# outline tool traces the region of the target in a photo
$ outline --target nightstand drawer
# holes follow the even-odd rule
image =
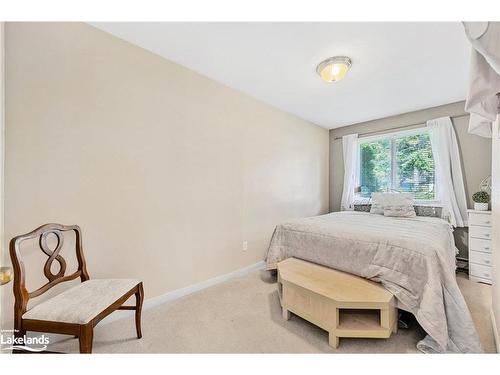
[[[485,279],[491,280],[492,278],[492,274],[491,269],[493,269],[489,266],[480,265],[472,263],[470,263],[470,275],[473,276]]]
[[[492,258],[491,254],[487,253],[474,251],[470,251],[469,254],[469,261],[472,263],[478,264],[480,265],[491,266],[491,258]]]
[[[492,252],[491,248],[492,244],[491,240],[480,239],[478,238],[472,238],[472,236],[469,240],[469,250],[474,251],[476,251],[490,253]]]
[[[489,214],[484,214],[470,213],[469,216],[469,225],[487,226],[491,226],[491,215]]]
[[[473,226],[469,226],[469,235],[474,238],[487,239],[491,239],[492,233],[491,227],[480,226],[476,226],[472,225]]]

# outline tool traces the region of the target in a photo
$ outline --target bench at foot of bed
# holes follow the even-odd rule
[[[289,258],[277,264],[278,272],[278,288],[284,319],[288,320],[291,312],[305,319],[329,332],[329,345],[337,349],[340,337],[363,338],[389,338],[392,332],[397,332],[398,324],[396,302],[394,296],[379,284],[353,275],[294,258]]]

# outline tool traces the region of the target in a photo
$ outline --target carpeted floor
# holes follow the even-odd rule
[[[143,338],[138,341],[135,337],[135,327],[133,317],[123,319],[107,324],[96,326],[93,353],[418,353],[414,345],[425,335],[417,323],[408,329],[400,329],[397,334],[388,339],[341,339],[339,348],[335,350],[328,346],[328,336],[326,332],[302,319],[293,315],[289,321],[283,321],[276,288],[276,279],[266,271],[259,271],[212,287],[158,307],[143,311]],[[491,295],[490,286],[470,282],[465,276],[458,276],[459,285],[466,299],[477,327],[485,352],[496,352],[490,320],[490,307]],[[48,349],[63,352],[78,352],[78,340],[71,338],[52,344]]]

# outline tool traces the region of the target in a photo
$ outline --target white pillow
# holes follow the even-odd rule
[[[370,212],[371,213],[383,215],[388,216],[405,215],[404,217],[410,217],[412,210],[413,212],[412,217],[416,215],[413,207],[414,201],[411,193],[372,193],[372,204]],[[386,207],[390,208],[388,211],[387,215],[384,212]]]
[[[416,217],[416,213],[414,209],[413,205],[386,205],[384,208],[384,216],[391,217],[406,217],[404,218]]]
[[[371,206],[370,213],[383,215],[384,208],[385,202],[385,198],[384,193],[378,193],[374,192],[371,196]]]

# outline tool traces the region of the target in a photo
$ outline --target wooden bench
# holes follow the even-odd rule
[[[392,332],[397,332],[397,311],[395,297],[380,284],[353,275],[294,258],[289,258],[277,264],[278,272],[278,288],[281,302],[283,317],[288,321],[291,312],[305,319],[329,332],[329,345],[335,348],[339,347],[339,337],[366,338],[389,338]]]

